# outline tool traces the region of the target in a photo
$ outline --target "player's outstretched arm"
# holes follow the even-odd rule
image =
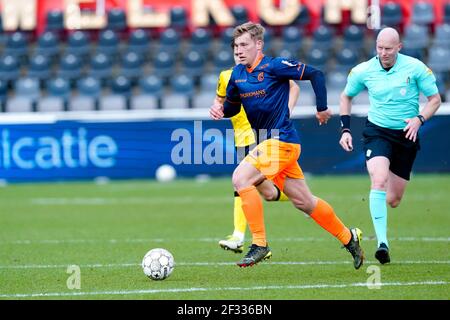
[[[296,82],[292,80],[290,80],[289,83],[290,87],[289,92],[289,100],[288,105],[290,113],[290,115],[291,115],[297,103],[300,93],[300,88]]]
[[[350,129],[350,125],[351,103],[352,97],[347,96],[343,91],[340,97],[340,107],[341,129],[341,137],[339,142],[342,147],[345,151],[349,152],[353,150],[352,137]]]
[[[301,80],[310,80],[312,86],[316,96],[316,108],[317,110],[316,117],[320,125],[326,124],[331,117],[332,114],[327,105],[327,92],[325,82],[325,77],[322,71],[319,70],[307,65],[304,65],[303,76],[302,74]]]

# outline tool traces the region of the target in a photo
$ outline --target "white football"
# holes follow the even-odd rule
[[[160,248],[156,248],[147,252],[144,257],[142,261],[142,266],[144,274],[148,277],[153,280],[163,280],[170,276],[174,269],[175,265],[174,257],[170,252],[165,249]]]
[[[156,179],[161,182],[168,182],[174,180],[176,177],[176,171],[173,166],[166,164],[164,164],[157,168],[155,175],[156,175]]]

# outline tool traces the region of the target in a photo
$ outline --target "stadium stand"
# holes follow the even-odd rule
[[[126,13],[123,9],[107,10],[107,26],[102,31],[82,30],[69,31],[64,29],[63,11],[56,9],[48,11],[45,15],[45,28],[35,34],[21,31],[5,32],[0,19],[0,101],[1,111],[29,110],[33,111],[46,110],[110,110],[110,105],[104,99],[113,101],[111,109],[122,110],[130,109],[191,108],[207,108],[214,98],[217,79],[219,72],[234,65],[233,53],[230,47],[234,27],[218,27],[214,24],[200,28],[194,28],[188,20],[189,12],[182,6],[170,7],[170,27],[157,29],[147,28],[127,28]],[[279,55],[288,59],[300,60],[320,69],[326,74],[332,95],[340,87],[335,84],[357,63],[368,59],[376,54],[374,43],[376,31],[350,23],[348,19],[339,24],[328,24],[310,12],[306,6],[302,6],[302,11],[290,25],[273,27],[266,25],[265,46],[265,55]],[[450,2],[442,2],[441,13],[437,14],[436,4],[431,1],[415,1],[407,11],[405,1],[381,1],[381,24],[397,27],[402,35],[403,47],[401,52],[420,59],[429,65],[436,74],[441,95],[446,99],[449,92],[450,70],[448,59],[450,52]],[[18,98],[25,78],[36,80],[40,91],[37,99],[30,103]],[[248,8],[241,5],[234,5],[230,9],[238,24],[244,22],[251,16]],[[308,85],[302,84],[301,103],[312,102],[314,96]],[[95,94],[89,94],[82,85],[83,81],[96,82]],[[53,87],[57,78],[69,86],[63,94]],[[128,83],[126,91],[118,90],[117,83],[119,78]],[[190,88],[187,92],[181,91],[183,81]],[[368,102],[362,93],[357,99]],[[333,96],[330,101],[338,101]],[[115,97],[122,95],[124,99]]]

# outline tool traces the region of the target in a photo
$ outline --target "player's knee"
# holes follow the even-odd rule
[[[381,190],[386,190],[388,181],[388,177],[380,176],[372,176],[371,179],[371,187],[372,189]]]
[[[260,191],[261,196],[267,201],[276,201],[278,197],[278,195],[274,187],[274,190],[268,190]]]

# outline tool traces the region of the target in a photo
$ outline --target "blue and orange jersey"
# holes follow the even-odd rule
[[[289,117],[289,80],[310,80],[316,94],[316,102],[318,111],[327,110],[327,102],[324,76],[322,72],[297,61],[279,58],[268,57],[261,55],[250,69],[240,64],[234,67],[227,89],[227,96],[224,106],[225,117],[231,117],[240,112],[240,107],[242,103],[252,128],[260,134],[263,129],[267,134],[267,139],[272,138],[291,143],[300,143],[299,137],[292,122]]]
[[[256,142],[252,128],[247,118],[244,108],[241,106],[240,112],[234,116],[230,118],[233,127],[235,138],[235,147],[243,147],[251,145]],[[226,90],[230,77],[231,77],[232,69],[228,69],[223,71],[220,73],[216,93],[220,97],[226,97]]]

